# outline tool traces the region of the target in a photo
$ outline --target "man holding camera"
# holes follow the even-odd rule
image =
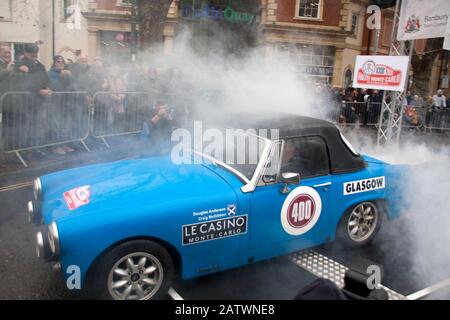
[[[151,155],[158,155],[170,152],[171,140],[171,136],[172,132],[175,122],[172,117],[165,102],[159,101],[156,105],[155,111],[153,115],[150,119],[150,121],[145,121],[144,123],[143,138],[145,139],[147,147],[146,153],[148,153]]]

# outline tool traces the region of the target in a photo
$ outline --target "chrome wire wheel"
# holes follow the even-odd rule
[[[154,256],[145,252],[135,252],[125,256],[116,262],[110,271],[108,278],[108,289],[111,296],[117,300],[147,300],[154,296],[160,288],[163,281],[164,274],[161,262]]]
[[[375,230],[377,226],[379,217],[379,213],[377,208],[374,203],[370,202],[365,202],[358,205],[354,208],[349,216],[347,227],[348,237],[349,235],[350,239],[356,242],[362,242],[366,240],[371,237]]]

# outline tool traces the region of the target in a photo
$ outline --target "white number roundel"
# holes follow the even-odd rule
[[[313,188],[305,186],[300,186],[291,191],[284,201],[281,212],[281,221],[283,228],[288,234],[295,235],[300,235],[309,231],[316,223],[320,217],[322,206],[320,195]]]

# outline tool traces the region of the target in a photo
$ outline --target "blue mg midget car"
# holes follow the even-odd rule
[[[57,172],[37,178],[34,183],[34,199],[28,203],[29,221],[40,225],[41,231],[37,233],[37,253],[40,258],[54,262],[54,269],[60,270],[67,279],[74,267],[79,269],[82,287],[94,298],[107,299],[151,299],[163,297],[170,287],[172,279],[176,274],[185,279],[221,271],[316,246],[338,239],[348,245],[361,246],[372,240],[383,222],[398,216],[395,205],[402,166],[394,166],[356,152],[333,124],[317,119],[292,115],[249,115],[233,116],[233,127],[244,129],[241,135],[257,139],[259,148],[254,162],[222,161],[217,154],[192,150],[191,163],[174,163],[173,156],[160,156],[93,165]],[[277,136],[266,137],[244,131],[249,128],[277,131]],[[235,145],[228,145],[227,150],[234,149]],[[224,128],[230,126],[223,120]]]

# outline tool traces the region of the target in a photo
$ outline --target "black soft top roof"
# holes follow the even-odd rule
[[[328,148],[331,168],[331,172],[336,174],[360,170],[366,167],[366,163],[360,155],[356,155],[352,153],[343,141],[337,128],[333,123],[315,118],[283,113],[261,113],[240,112],[234,113],[221,114],[213,120],[214,124],[220,127],[238,128],[246,130],[252,128],[256,130],[263,129],[278,129],[280,139],[299,136],[320,136],[325,140]]]

